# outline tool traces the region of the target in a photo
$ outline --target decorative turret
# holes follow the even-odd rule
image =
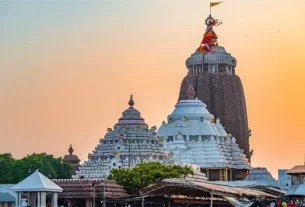
[[[195,92],[192,84],[189,84],[185,92],[187,99],[181,100],[175,105],[175,109],[168,117],[168,123],[163,122],[162,126],[159,128],[158,135],[164,137],[164,144],[166,151],[172,152],[174,161],[181,162],[186,162],[200,166],[201,170],[206,173],[209,180],[241,180],[245,178],[244,172],[249,171],[251,167],[248,160],[236,142],[235,138],[227,134],[219,119],[216,119],[216,124],[214,121],[214,116],[206,109],[206,105],[195,97]]]
[[[77,155],[73,155],[74,149],[73,150],[71,143],[70,146],[68,150],[69,154],[67,155],[65,155],[63,159],[71,164],[72,170],[72,175],[76,175],[75,174],[78,169],[80,160]]]
[[[128,103],[129,107],[122,113],[122,116],[114,126],[113,128],[108,128],[105,136],[100,140],[98,145],[88,157],[88,160],[81,166],[77,172],[77,177],[92,178],[108,177],[111,169],[118,168],[131,168],[142,162],[158,161],[163,162],[167,162],[168,153],[165,152],[163,146],[163,140],[156,135],[156,127],[149,128],[142,117],[140,112],[135,108],[132,94]]]

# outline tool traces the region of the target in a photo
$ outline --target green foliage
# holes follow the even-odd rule
[[[35,153],[18,160],[13,158],[12,155],[7,153],[8,154],[0,154],[0,184],[17,183],[19,182],[31,174],[37,169],[43,174],[47,177],[51,179],[66,179],[72,177],[71,172],[71,167],[70,163],[66,162],[61,158],[54,158],[53,155],[49,155],[45,153],[37,154]]]
[[[191,168],[185,166],[185,167],[174,165],[164,165],[158,162],[148,162],[139,164],[133,168],[129,169],[112,169],[110,175],[108,179],[116,180],[117,183],[121,185],[126,189],[129,194],[137,193],[140,189],[156,183],[164,179],[175,178],[179,178],[187,176],[189,174],[195,174]]]

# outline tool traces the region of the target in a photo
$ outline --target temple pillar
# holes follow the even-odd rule
[[[206,169],[206,175],[208,179],[209,180],[210,180],[209,175],[209,169]]]
[[[37,207],[41,207],[41,192],[37,192]]]
[[[72,207],[72,200],[68,200],[68,202],[67,207]],[[91,206],[90,205],[90,207],[91,207]]]
[[[18,192],[17,197],[18,195],[18,207],[21,207],[22,205],[22,192]]]
[[[8,207],[8,203],[6,201],[4,204],[4,207]]]
[[[51,204],[52,202],[52,207],[58,207],[58,193],[54,192],[53,194],[52,192]]]
[[[15,204],[16,202],[16,207],[19,207],[18,203],[19,205],[19,192],[16,192],[16,197]]]
[[[92,207],[92,201],[90,200],[86,200],[86,207]]]
[[[46,207],[46,192],[41,192],[41,205],[39,206],[43,207]]]
[[[228,169],[226,167],[224,174],[224,180],[227,181],[228,181]]]
[[[222,171],[224,170],[220,169],[219,170],[219,177],[220,181],[223,181]]]

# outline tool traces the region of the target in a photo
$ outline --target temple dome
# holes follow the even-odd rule
[[[168,116],[168,119],[173,121],[174,120],[178,120],[185,119],[187,116],[187,119],[192,119],[197,120],[199,119],[209,121],[215,117],[211,114],[209,112],[206,108],[207,106],[201,101],[196,98],[197,99],[194,99],[195,95],[195,93],[194,89],[192,85],[189,85],[186,91],[186,95],[188,99],[179,101],[175,106],[175,108],[172,114]]]
[[[235,58],[229,53],[226,51],[224,47],[220,46],[213,46],[212,49],[212,51],[207,53],[203,54],[198,51],[195,51],[186,61],[186,67],[189,68],[195,65],[212,64],[226,64],[231,66],[236,67],[237,62]],[[204,57],[204,62],[203,60]]]
[[[172,113],[168,118],[174,120],[180,120],[186,117],[189,119],[200,119],[201,117],[205,120],[209,121],[215,117],[207,111],[209,110],[206,109],[207,106],[201,101],[197,99],[189,99],[187,100],[182,100],[177,103],[173,112]]]
[[[158,137],[156,133],[156,126],[149,128],[142,117],[140,112],[133,107],[134,103],[132,94],[131,95],[128,108],[122,113],[122,116],[113,128],[108,128],[104,137],[100,139],[98,144],[92,152],[88,156],[88,160],[78,169],[76,177],[95,178],[108,177],[111,169],[131,168],[143,162],[167,162],[168,155],[165,151],[163,145],[163,140]]]
[[[227,169],[235,169],[239,172],[251,169],[250,163],[236,142],[235,138],[228,134],[226,132],[219,119],[213,120],[214,116],[208,111],[205,104],[201,101],[197,99],[194,99],[195,93],[193,86],[189,83],[186,93],[187,99],[181,100],[175,105],[175,109],[168,117],[168,122],[163,122],[158,131],[158,135],[164,138],[164,143],[165,149],[173,154],[173,161],[186,162],[200,166],[203,169]],[[236,179],[240,179],[238,173],[234,175]]]

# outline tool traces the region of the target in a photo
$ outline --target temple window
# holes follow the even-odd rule
[[[183,135],[184,142],[185,141],[186,141],[187,136],[185,135]]]
[[[115,164],[117,163],[113,163],[113,166],[117,165]]]
[[[120,147],[117,147],[118,150],[120,150]]]
[[[172,136],[168,136],[167,138],[167,142],[170,142],[174,140],[174,137]]]
[[[190,135],[190,141],[198,141],[199,139],[199,135]]]

